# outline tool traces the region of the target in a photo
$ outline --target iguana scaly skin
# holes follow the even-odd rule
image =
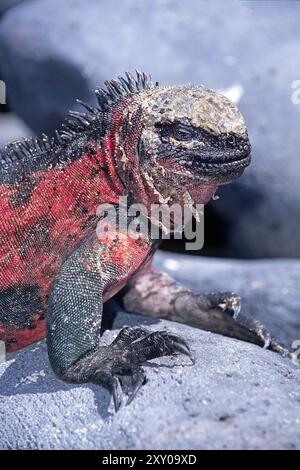
[[[136,78],[128,74],[123,78],[106,82],[107,90],[96,89],[99,106],[95,107],[82,103],[88,113],[71,112],[64,127],[53,139],[47,137],[11,143],[1,151],[0,194],[0,339],[5,340],[8,351],[16,350],[46,336],[50,362],[55,373],[67,382],[94,382],[112,389],[116,408],[120,406],[124,389],[131,400],[145,380],[141,363],[156,357],[178,353],[190,354],[188,345],[180,338],[160,331],[151,333],[141,328],[124,328],[109,347],[100,346],[100,329],[103,303],[127,285],[124,301],[126,307],[132,311],[174,319],[257,343],[281,351],[280,345],[269,339],[263,328],[255,322],[248,325],[238,316],[239,300],[235,295],[226,293],[206,295],[194,294],[165,275],[150,269],[150,261],[158,243],[145,234],[137,240],[116,226],[113,236],[101,240],[95,231],[98,223],[97,207],[102,203],[118,204],[119,197],[127,195],[129,203],[143,203],[148,209],[152,203],[184,204],[186,193],[194,203],[206,204],[219,186],[239,176],[250,162],[250,145],[243,117],[233,103],[223,96],[202,86],[184,86],[161,88],[145,75],[137,72]]]

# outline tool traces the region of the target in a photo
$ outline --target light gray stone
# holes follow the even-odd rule
[[[44,341],[7,356],[8,361],[0,365],[0,419],[1,425],[0,448],[5,449],[220,449],[300,449],[300,367],[274,353],[250,344],[199,330],[185,325],[123,313],[118,313],[114,322],[114,330],[104,332],[103,341],[108,344],[115,336],[119,328],[125,325],[143,325],[152,330],[165,329],[186,338],[196,358],[196,365],[190,365],[188,359],[182,356],[153,360],[145,366],[148,381],[131,405],[122,408],[115,415],[108,392],[99,387],[88,385],[68,385],[55,378],[49,365]],[[227,266],[217,261],[201,263],[206,269],[206,274],[200,275],[200,262],[198,268],[190,259],[180,258],[180,271],[176,271],[176,258],[159,254],[155,264],[165,267],[188,284],[210,287],[230,287],[231,280],[242,273],[242,264],[227,262]],[[262,271],[257,278],[251,275],[251,268],[245,264],[243,274],[248,273],[248,281],[257,282],[256,289],[268,292],[268,280],[264,277],[264,287],[258,285],[262,280]],[[291,327],[292,317],[291,312],[287,312],[281,323],[282,338]],[[264,313],[268,312],[271,295],[264,297]],[[274,312],[275,322],[279,320],[280,305]],[[299,322],[296,314],[293,321],[299,332]],[[274,280],[275,261],[270,281]],[[219,284],[215,278],[216,272],[220,277]],[[265,319],[272,323],[272,318],[267,315]],[[227,274],[227,281],[225,286],[225,270]],[[291,278],[294,273],[290,266]]]

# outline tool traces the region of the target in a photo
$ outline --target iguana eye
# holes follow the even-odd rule
[[[187,141],[192,140],[193,136],[193,130],[187,126],[179,125],[174,125],[173,130],[173,136],[176,140],[181,141]]]
[[[194,135],[194,130],[187,125],[186,125],[179,123],[167,123],[163,125],[156,124],[155,126],[158,130],[159,128],[160,135],[163,141],[168,141],[170,137],[178,141],[189,141],[193,139]]]

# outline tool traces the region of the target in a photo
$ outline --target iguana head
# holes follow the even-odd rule
[[[141,198],[141,178],[143,188],[153,202],[171,202],[180,199],[186,190],[196,203],[206,203],[212,196],[219,185],[226,183],[241,175],[246,166],[250,163],[250,144],[243,116],[232,102],[224,96],[203,86],[194,86],[190,85],[162,88],[155,84],[144,74],[137,73],[137,79],[127,73],[126,79],[122,78],[106,82],[108,93],[98,89],[98,97],[103,108],[103,102],[109,107],[108,96],[115,109],[115,120],[118,124],[118,135],[115,139],[119,150],[117,161],[120,173],[123,173],[123,178],[133,191],[137,187]]]
[[[199,203],[205,203],[211,196],[218,185],[226,183],[240,176],[245,168],[250,162],[250,144],[243,116],[232,102],[224,96],[203,86],[179,86],[170,88],[156,88],[145,93],[140,98],[140,104],[142,111],[143,128],[139,144],[140,159],[143,163],[144,170],[152,180],[155,187],[163,189],[162,181],[166,181],[170,190],[181,192],[186,189],[192,193]]]

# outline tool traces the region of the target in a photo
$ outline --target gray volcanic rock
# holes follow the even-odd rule
[[[0,5],[0,16],[6,12],[9,9],[19,4],[26,0],[1,0]]]
[[[200,292],[233,291],[242,297],[242,312],[259,320],[268,328],[272,335],[281,341],[290,349],[293,342],[300,339],[300,260],[228,260],[199,257],[188,255],[178,255],[160,251],[155,255],[155,263],[158,268],[168,273],[174,278],[195,291]]]
[[[259,347],[176,323],[132,315],[119,312],[115,318],[113,330],[104,332],[103,339],[107,344],[118,334],[116,330],[125,325],[143,325],[152,330],[165,329],[186,338],[196,359],[196,365],[191,365],[186,357],[166,358],[154,360],[145,365],[148,380],[132,403],[115,414],[109,394],[104,389],[91,385],[68,385],[55,378],[49,366],[45,342],[41,342],[9,355],[6,362],[0,365],[0,417],[1,425],[0,448],[5,449],[295,449],[300,447],[300,368],[289,360]],[[188,281],[187,268],[188,260],[181,259],[181,277]],[[172,267],[171,257],[157,256],[157,263]],[[213,262],[207,273],[207,287],[209,278],[217,269]],[[238,269],[233,262],[232,273]],[[282,322],[282,330],[286,328],[286,322]],[[173,272],[177,261],[173,259]],[[219,265],[219,275],[222,270]]]

